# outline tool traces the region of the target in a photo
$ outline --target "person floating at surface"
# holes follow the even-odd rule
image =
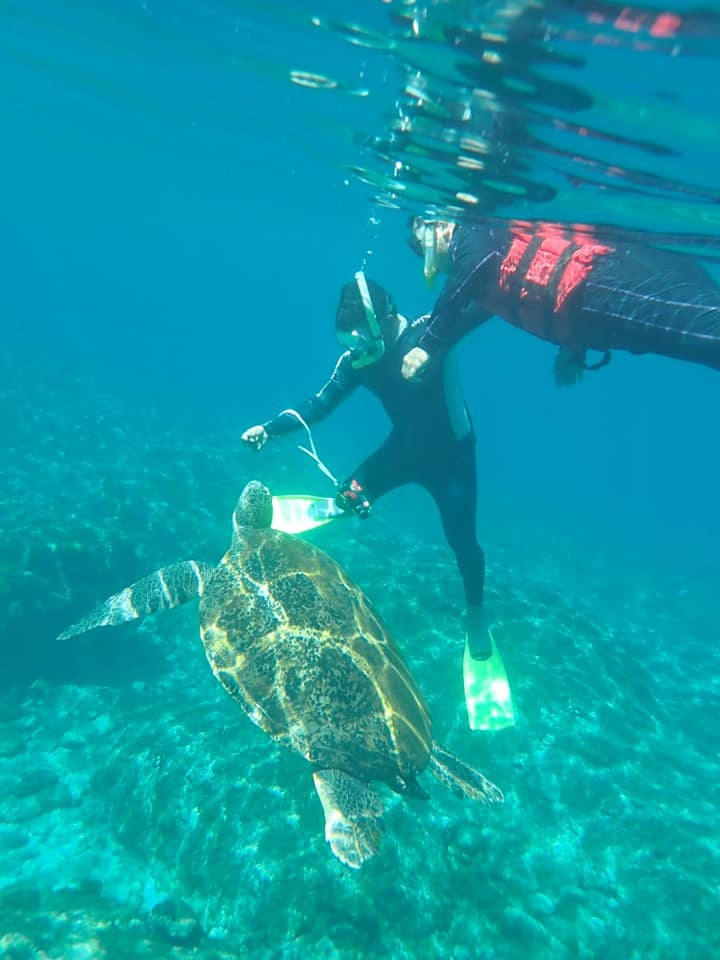
[[[566,386],[581,380],[584,371],[606,366],[614,349],[663,355],[720,369],[720,288],[700,264],[685,256],[635,243],[603,244],[586,234],[569,235],[552,226],[461,224],[415,217],[410,220],[410,247],[424,259],[425,277],[430,283],[440,271],[449,275],[423,335],[403,359],[402,376],[410,381],[424,373],[433,358],[440,357],[470,330],[494,315],[560,347],[554,370],[557,385]],[[593,365],[586,362],[587,350],[602,351],[603,357]]]
[[[427,329],[428,316],[409,321],[399,314],[389,293],[359,272],[353,281],[343,286],[336,315],[336,335],[346,350],[340,357],[331,376],[318,393],[294,408],[308,425],[324,419],[359,386],[365,387],[380,400],[393,426],[388,438],[338,488],[336,505],[365,519],[376,499],[405,484],[414,483],[426,489],[438,506],[447,542],[453,549],[464,586],[466,605],[464,624],[470,656],[481,661],[493,654],[483,610],[485,558],[476,536],[477,487],[476,482],[475,434],[462,396],[453,353],[448,350],[418,386],[409,384],[400,375],[402,359],[419,341]],[[287,412],[262,424],[249,427],[242,435],[242,441],[259,452],[268,441],[299,429],[299,420]]]

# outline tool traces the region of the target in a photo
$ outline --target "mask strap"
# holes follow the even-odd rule
[[[280,415],[286,414],[294,417],[306,431],[308,437],[309,449],[298,444],[298,449],[310,457],[315,463],[318,468],[333,484],[336,488],[338,485],[338,481],[319,457],[314,443],[310,427],[299,413],[293,409],[289,408],[282,411]]]

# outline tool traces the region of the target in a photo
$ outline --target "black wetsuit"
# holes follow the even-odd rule
[[[494,315],[562,347],[575,351],[623,349],[635,353],[653,353],[696,362],[720,370],[720,288],[703,268],[689,257],[637,244],[618,244],[611,246],[583,238],[517,229],[459,225],[453,234],[450,253],[453,265],[420,344],[432,357],[456,343],[469,330]]]
[[[392,431],[382,446],[367,458],[340,489],[345,490],[353,479],[358,482],[371,502],[401,485],[415,483],[426,489],[437,503],[447,541],[454,552],[463,581],[467,605],[474,606],[482,604],[485,565],[483,552],[476,538],[476,512],[477,508],[475,438],[472,426],[460,389],[453,355],[445,353],[442,363],[434,364],[420,383],[408,383],[400,374],[403,355],[416,345],[426,329],[429,317],[423,317],[410,324],[379,361],[358,369],[353,368],[349,351],[340,357],[331,377],[316,395],[294,407],[308,424],[316,423],[328,415],[359,386],[366,387],[380,400],[392,424]],[[285,414],[263,424],[270,437],[277,437],[297,429],[299,424],[293,416]]]

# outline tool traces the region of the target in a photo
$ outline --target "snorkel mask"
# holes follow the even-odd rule
[[[367,327],[366,331],[354,329],[346,333],[339,334],[343,343],[354,354],[351,364],[354,369],[359,369],[372,364],[381,359],[385,352],[385,344],[380,325],[373,304],[364,272],[358,271],[354,276],[363,306]]]
[[[433,288],[438,271],[438,244],[440,225],[439,221],[430,221],[418,216],[413,218],[411,224],[412,236],[410,240],[410,246],[417,254],[423,257],[423,270],[426,284],[429,288]]]

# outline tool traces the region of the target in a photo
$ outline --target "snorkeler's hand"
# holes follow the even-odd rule
[[[423,348],[416,346],[407,353],[403,358],[401,373],[403,378],[407,380],[419,380],[423,372],[430,361],[430,356]]]
[[[264,426],[260,425],[256,425],[245,430],[241,437],[242,442],[248,445],[257,452],[261,450],[269,439],[267,432]]]
[[[335,500],[336,505],[343,511],[349,513],[353,513],[361,519],[366,519],[370,516],[371,504],[361,484],[357,480],[353,479],[352,480],[340,485]]]
[[[576,351],[562,347],[558,351],[554,363],[553,372],[556,385],[561,388],[574,385],[582,381],[585,367],[584,363],[585,351]]]

